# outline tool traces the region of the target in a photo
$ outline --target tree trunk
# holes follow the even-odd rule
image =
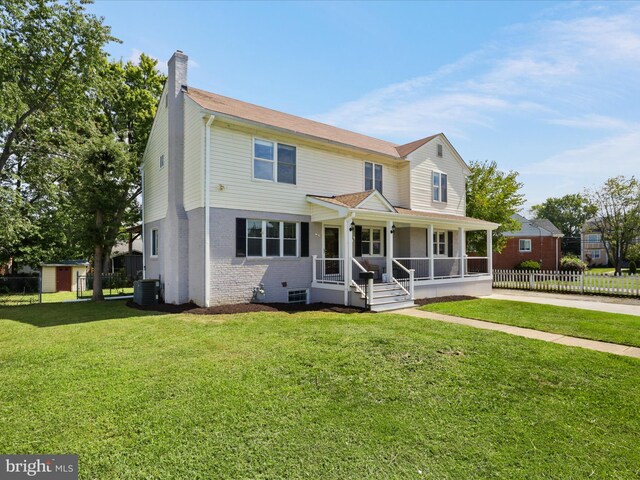
[[[101,241],[95,243],[94,258],[94,265],[93,286],[92,301],[103,301],[104,299],[102,287],[103,258],[103,249]],[[96,210],[96,228],[100,233],[103,225],[103,212],[100,210]],[[99,236],[102,237],[101,232]]]

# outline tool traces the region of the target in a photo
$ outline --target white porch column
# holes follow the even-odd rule
[[[343,242],[342,255],[343,259],[344,295],[344,305],[347,306],[350,304],[349,294],[350,290],[351,276],[352,269],[351,264],[351,256],[352,258],[351,249],[352,245],[351,238],[350,225],[352,221],[352,217],[346,216],[343,222]]]
[[[394,247],[392,229],[393,225],[393,221],[387,221],[386,230],[386,239],[385,237],[387,255],[386,256],[386,270],[388,277],[388,281],[391,282],[392,274],[393,270],[393,249]]]
[[[429,261],[429,276],[432,281],[434,278],[434,260],[433,241],[433,237],[434,231],[433,226],[431,223],[428,227],[427,240],[427,249]]]
[[[459,230],[459,240],[460,262],[460,276],[463,277],[465,276],[465,268],[466,246],[466,237],[464,228],[460,227]]]
[[[486,233],[487,237],[486,241],[487,247],[487,259],[488,265],[487,269],[489,274],[492,275],[493,271],[492,262],[492,230],[488,229]]]

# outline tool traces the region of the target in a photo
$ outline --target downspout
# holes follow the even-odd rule
[[[210,115],[206,123],[205,130],[204,172],[205,206],[204,218],[205,240],[205,247],[204,258],[205,262],[204,269],[205,280],[204,285],[205,290],[204,295],[205,307],[210,307],[210,182],[211,184],[210,176],[211,172],[210,159],[211,137],[211,125],[215,119],[215,115]]]
[[[144,167],[143,163],[139,168],[141,173],[142,193],[142,205],[141,209],[142,225],[141,231],[142,247],[143,263],[142,278],[146,280],[146,253],[145,230],[145,207],[144,209],[145,201],[145,186]]]

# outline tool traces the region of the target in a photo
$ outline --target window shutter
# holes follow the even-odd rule
[[[301,226],[301,247],[300,253],[301,257],[309,257],[309,222],[301,222],[300,226]]]
[[[355,256],[357,257],[361,257],[362,255],[362,227],[360,226],[355,226]]]
[[[387,229],[385,226],[383,229],[383,235],[384,241],[383,239],[384,245],[384,255],[386,258],[387,254]]]
[[[448,186],[447,175],[445,174],[441,174],[441,201],[445,203],[447,202],[448,190]]]
[[[236,257],[246,257],[246,218],[236,218]]]
[[[447,246],[448,252],[448,257],[453,257],[453,233],[452,231],[448,231],[447,234],[447,238],[448,248]]]
[[[429,242],[433,242],[433,238],[430,238],[429,234],[429,230],[427,227],[426,232],[426,237],[427,241],[425,245],[426,250],[425,255],[427,258],[429,255]]]

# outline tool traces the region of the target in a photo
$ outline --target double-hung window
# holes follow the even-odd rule
[[[447,175],[443,173],[434,171],[432,185],[433,183],[433,199],[434,201],[446,203],[447,201]]]
[[[152,229],[151,234],[151,256],[155,257],[158,256],[159,244],[159,233],[158,229]]]
[[[519,251],[522,252],[531,252],[532,250],[532,243],[530,239],[520,239],[519,242]]]
[[[446,232],[442,231],[437,231],[433,233],[433,249],[434,255],[439,256],[447,256],[447,236]]]
[[[597,243],[601,241],[601,235],[599,234],[587,234],[587,242],[590,243]]]
[[[269,181],[281,183],[296,184],[296,147],[269,141],[254,138],[253,178],[259,180]]]
[[[293,257],[298,256],[298,223],[250,219],[248,219],[246,225],[247,257]]]
[[[365,162],[364,166],[365,170],[365,187],[364,185],[366,191],[375,189],[381,193],[383,188],[383,167],[381,164],[377,164],[369,162]]]
[[[373,256],[381,256],[383,251],[382,237],[383,237],[381,228],[370,228],[362,227],[362,239],[361,241],[362,255]]]

